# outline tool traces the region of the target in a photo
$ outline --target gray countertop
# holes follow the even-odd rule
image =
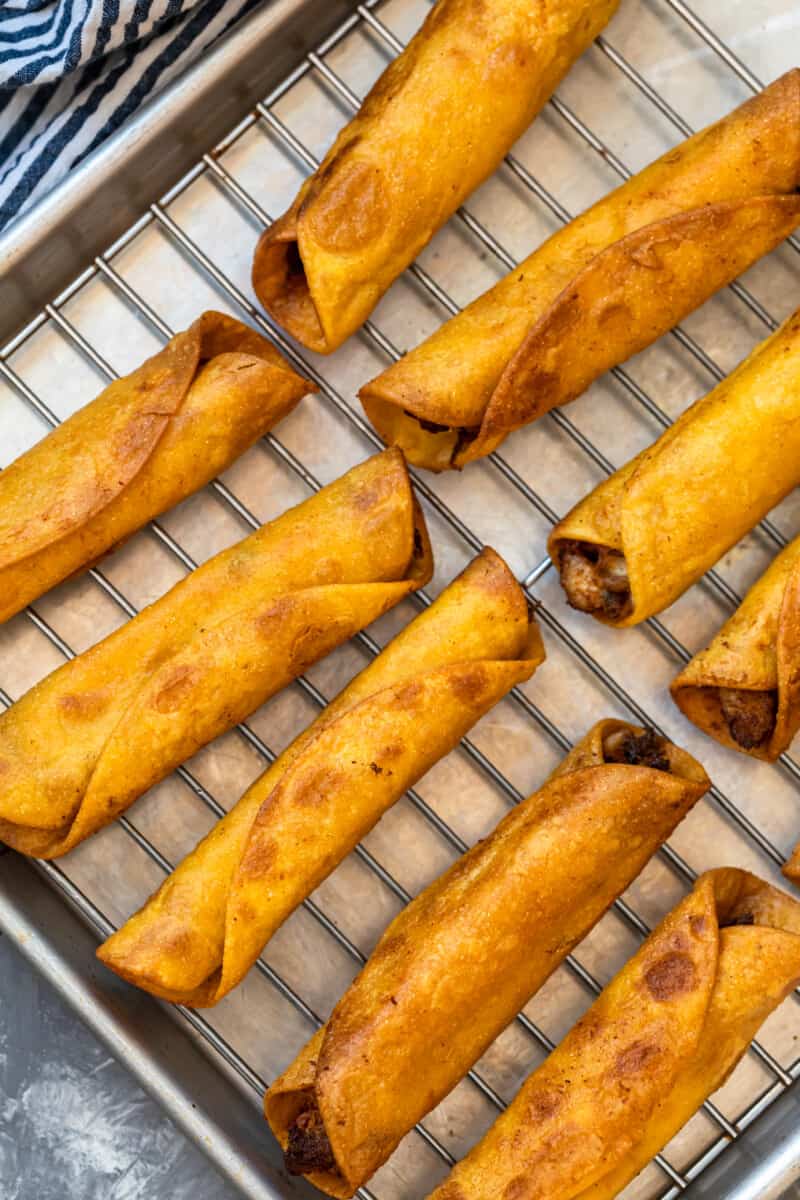
[[[4,937],[0,936],[0,1195],[3,1200],[219,1200],[236,1200],[236,1194],[143,1092]]]

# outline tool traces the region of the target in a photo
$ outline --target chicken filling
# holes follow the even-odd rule
[[[604,755],[607,762],[623,763],[631,765],[640,765],[666,772],[670,772],[670,761],[664,749],[666,742],[651,729],[645,729],[640,735],[629,731],[618,731],[608,736],[604,742]]]
[[[776,690],[762,691],[754,691],[730,688],[718,688],[721,709],[732,738],[743,748],[749,750],[756,748],[770,738],[775,728],[777,712],[777,694]]]
[[[580,611],[592,614],[600,614],[612,620],[621,619],[629,614],[632,606],[630,588],[625,558],[623,554],[607,547],[576,541],[564,543],[559,552],[559,567],[561,582],[570,605]]]
[[[335,1169],[335,1160],[322,1117],[317,1106],[314,1104],[298,1114],[288,1130],[288,1140],[284,1155],[286,1170],[293,1175],[301,1175]]]

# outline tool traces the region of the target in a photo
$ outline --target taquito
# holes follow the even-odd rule
[[[593,490],[550,533],[549,548],[570,605],[612,626],[632,626],[661,611],[674,601],[800,482],[800,309],[723,382],[694,404],[653,444]]]
[[[782,551],[708,646],[696,654],[671,684],[671,695],[683,712],[701,730],[724,745],[773,762],[788,746],[800,726],[800,537]]]
[[[414,498],[401,452],[375,456],[293,509],[207,562],[124,626],[41,681],[0,717],[0,841],[34,857],[59,856],[116,817],[147,789],[217,735],[235,725],[319,658],[369,623],[430,578],[431,558],[424,523]]]
[[[389,1156],[404,1135],[450,1091],[623,890],[710,784],[703,770],[688,754],[651,732],[606,719],[588,733],[544,786],[500,821],[498,827],[421,894],[388,927],[366,965],[323,1026],[266,1094],[265,1115],[284,1150],[287,1168],[335,1197],[350,1197]]]
[[[118,380],[0,473],[0,621],[6,620],[50,588],[92,564],[150,520],[199,489],[228,466],[315,387],[295,373],[269,342],[241,323],[221,313],[205,312],[189,329],[174,336],[162,350],[129,375]]]
[[[671,912],[540,1068],[535,1071],[488,1133],[431,1196],[433,1200],[607,1200],[617,1196],[732,1072],[762,1023],[800,979],[800,903],[741,869],[718,869],[701,876],[691,894]]]
[[[261,235],[253,265],[253,288],[265,307],[295,338],[317,352],[330,353],[362,325],[384,292],[474,189],[483,182],[536,115],[572,65],[614,14],[618,0],[439,0],[415,37],[380,77],[353,120],[344,127],[316,171],[303,184],[290,209]]]
[[[521,588],[499,555],[486,548],[449,587],[363,670],[247,791],[231,812],[165,882],[152,899],[98,950],[100,959],[123,977],[163,998],[196,1006],[215,1004],[241,980],[274,932],[377,822],[381,815],[470,729],[511,687],[529,678],[545,656],[541,639]]]
[[[789,860],[784,865],[782,869],[784,876],[800,888],[800,843],[797,844]]]
[[[510,274],[360,391],[367,416],[387,443],[401,445],[411,463],[436,470],[458,467],[492,452],[509,433],[578,396],[602,373],[647,346],[786,237],[800,221],[800,71],[794,69],[726,117],[670,151],[550,237]]]

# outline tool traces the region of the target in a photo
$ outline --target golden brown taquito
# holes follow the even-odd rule
[[[728,116],[677,146],[553,235],[510,274],[360,391],[366,413],[387,443],[401,445],[411,463],[435,470],[460,467],[493,451],[509,433],[581,394],[598,375],[644,348],[786,237],[800,221],[800,71],[794,69]]]
[[[800,843],[798,843],[789,859],[782,868],[784,876],[800,888]]]
[[[800,979],[800,903],[740,869],[719,869],[701,876],[691,894],[663,921],[541,1067],[529,1079],[483,1139],[432,1194],[431,1200],[580,1200],[609,1200],[618,1195],[730,1074],[764,1020]]]
[[[388,927],[368,962],[321,1029],[266,1094],[265,1114],[285,1152],[287,1168],[335,1197],[350,1197],[387,1158],[404,1135],[454,1087],[633,878],[710,784],[705,772],[688,754],[650,732],[608,719],[592,728],[543,787],[506,816],[497,828],[411,903]]]
[[[430,547],[401,452],[374,456],[292,510],[210,560],[123,627],[40,682],[0,718],[0,839],[21,852],[46,859],[61,855],[117,816],[146,790],[217,735],[235,725],[305,669],[425,582],[431,574]]]
[[[800,482],[800,309],[723,382],[687,410],[659,439],[581,500],[550,533],[549,548],[570,604],[610,625],[633,626],[669,606]]]
[[[260,237],[253,266],[253,287],[264,306],[293,336],[315,351],[329,354],[362,325],[384,292],[472,191],[495,169],[504,155],[537,114],[571,66],[613,15],[618,0],[439,0],[418,33],[376,83],[353,120],[343,129],[316,171],[304,183],[290,209]]]
[[[223,470],[315,388],[297,374],[265,339],[238,321],[217,312],[207,312],[134,372],[111,384],[103,392],[0,473],[0,622],[9,618],[39,595],[97,560],[154,517],[183,500]]]
[[[241,980],[274,932],[377,822],[381,815],[470,729],[513,686],[529,678],[545,656],[540,636],[519,584],[496,552],[486,548],[449,587],[368,665],[247,791],[231,812],[183,862],[148,903],[99,949],[99,958],[124,978],[166,999],[199,1006],[214,1004]]]
[[[683,712],[696,726],[724,745],[772,762],[786,749],[800,726],[800,537],[784,548],[706,649],[696,654],[671,684],[671,695]]]

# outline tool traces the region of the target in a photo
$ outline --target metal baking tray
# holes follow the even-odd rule
[[[549,660],[532,681],[486,716],[466,743],[430,772],[284,926],[242,986],[215,1009],[202,1014],[161,1005],[112,978],[92,957],[97,940],[130,914],[269,760],[417,609],[411,600],[323,662],[138,802],[126,817],[52,866],[0,853],[0,925],[249,1200],[317,1194],[281,1173],[279,1153],[260,1115],[261,1092],[327,1014],[397,910],[546,776],[573,740],[602,715],[617,715],[658,725],[702,760],[717,785],[625,895],[455,1091],[406,1141],[361,1194],[381,1200],[422,1197],[484,1128],[700,870],[724,863],[746,866],[780,883],[779,865],[800,833],[800,762],[789,754],[773,767],[725,751],[688,725],[667,698],[667,684],[687,656],[704,644],[782,542],[800,530],[800,503],[795,495],[660,619],[629,631],[608,630],[567,609],[543,547],[552,521],[734,366],[800,299],[799,245],[786,244],[647,351],[597,383],[579,401],[514,435],[499,453],[459,474],[418,477],[438,557],[432,595],[485,543],[505,555],[538,604]],[[358,386],[511,267],[554,228],[698,126],[716,118],[793,64],[800,13],[790,0],[628,0],[500,168],[385,296],[365,330],[327,360],[298,350],[258,311],[249,286],[249,263],[259,229],[282,210],[372,81],[419,24],[431,0],[277,0],[255,14],[0,240],[0,468],[206,306],[226,309],[266,332],[322,388],[218,481],[146,529],[89,574],[59,587],[0,629],[0,701],[9,703],[60,662],[98,640],[204,559],[374,451],[378,445],[354,397]],[[800,1008],[795,994],[769,1019],[733,1077],[624,1194],[631,1198],[800,1196]]]

